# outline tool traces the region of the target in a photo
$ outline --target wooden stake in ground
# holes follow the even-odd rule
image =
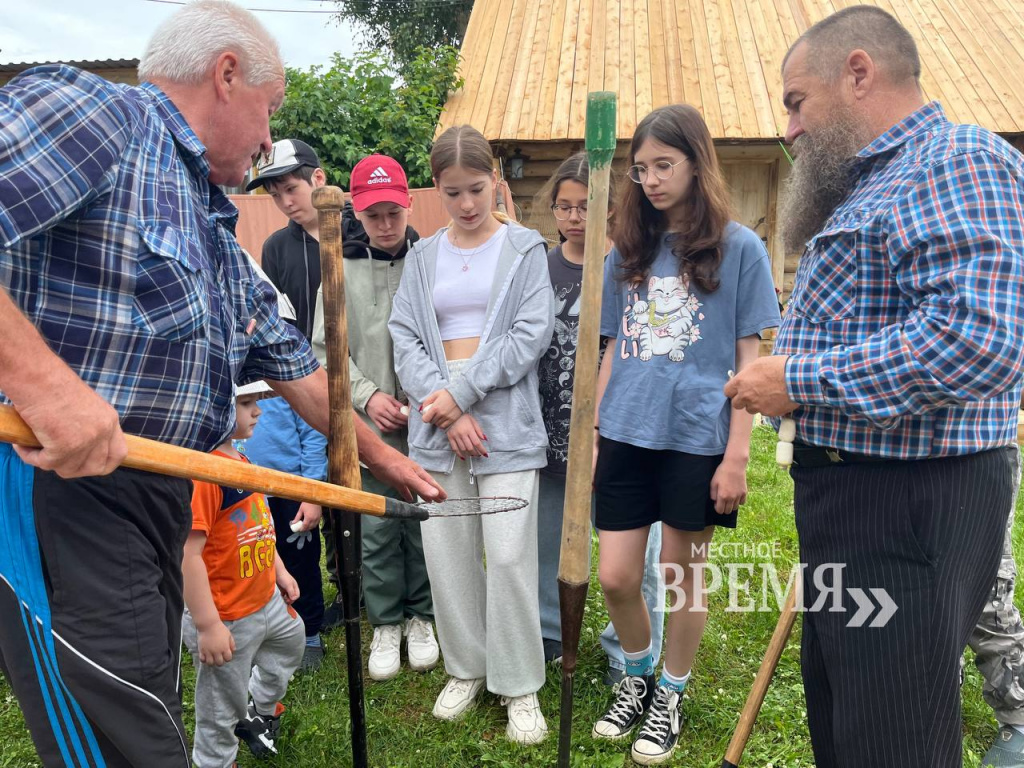
[[[330,430],[328,450],[328,477],[331,482],[357,489],[362,488],[350,388],[341,223],[341,210],[345,202],[342,190],[336,187],[321,187],[313,191],[312,201],[318,211],[330,412]],[[361,529],[359,517],[344,510],[330,509],[344,614],[353,760],[353,768],[367,768],[367,757],[365,711],[360,629]]]
[[[608,197],[611,163],[616,145],[616,102],[614,92],[595,92],[588,95],[586,126],[586,145],[589,169],[589,183],[585,248],[578,336],[576,351],[562,540],[558,575],[562,640],[562,680],[558,764],[562,768],[568,768],[570,761],[574,674],[576,669],[579,639],[590,574],[592,468],[602,288],[608,212]]]
[[[753,686],[741,713],[739,722],[727,750],[726,755],[722,763],[722,768],[738,768],[744,750],[780,659],[792,631],[797,613],[796,604],[797,595],[800,590],[799,576],[794,581],[755,679]]]

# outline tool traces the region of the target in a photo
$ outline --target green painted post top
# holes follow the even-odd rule
[[[588,93],[585,140],[585,145],[591,170],[601,167],[610,163],[613,157],[617,142],[616,127],[616,94],[612,92],[605,91]]]

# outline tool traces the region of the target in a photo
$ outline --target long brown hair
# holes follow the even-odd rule
[[[494,167],[494,156],[489,142],[478,130],[469,125],[457,125],[449,128],[438,137],[431,150],[430,159],[432,177],[436,184],[443,171],[451,167],[460,166],[468,170],[491,175]]]
[[[705,292],[712,293],[719,287],[718,270],[722,260],[721,240],[731,217],[731,205],[709,131],[699,112],[690,105],[668,105],[655,110],[642,120],[636,129],[630,146],[629,163],[634,164],[636,153],[646,140],[652,139],[681,151],[694,165],[695,177],[683,204],[686,208],[685,228],[673,238],[672,250],[679,262],[679,276],[687,275]],[[660,237],[666,229],[667,217],[650,203],[639,184],[627,181],[621,188],[613,239],[622,256],[620,280],[627,282],[644,282],[658,253]]]
[[[440,176],[446,169],[458,166],[470,171],[491,175],[494,171],[494,156],[489,142],[478,130],[469,125],[457,125],[449,128],[440,135],[434,143],[430,155],[431,174],[436,187],[439,183]],[[492,216],[502,223],[509,223],[510,217],[497,211],[492,211]]]

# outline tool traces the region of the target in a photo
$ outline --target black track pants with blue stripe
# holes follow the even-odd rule
[[[180,705],[180,638],[183,603],[181,565],[183,546],[191,525],[190,502],[191,482],[130,470],[118,470],[110,476],[67,481],[24,464],[8,445],[0,445],[0,667],[15,692],[44,767],[81,768],[136,766],[150,768],[187,768],[190,764]]]

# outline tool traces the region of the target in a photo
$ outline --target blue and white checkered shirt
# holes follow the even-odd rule
[[[233,384],[259,379],[291,380],[310,375],[318,366],[305,340],[279,317],[274,290],[254,273],[233,235],[238,212],[218,187],[210,184],[204,146],[169,99],[155,85],[121,86],[69,67],[49,66],[29,70],[0,89],[0,283],[48,342],[53,350],[119,412],[125,432],[207,452],[228,438],[234,425]]]
[[[1024,348],[1024,158],[1002,139],[981,127],[950,124],[938,103],[929,103],[895,125],[860,151],[853,190],[808,245],[799,264],[793,293],[775,345],[775,353],[789,355],[785,382],[791,399],[803,405],[795,412],[797,441],[873,455],[908,459],[971,453],[1015,442]]]

